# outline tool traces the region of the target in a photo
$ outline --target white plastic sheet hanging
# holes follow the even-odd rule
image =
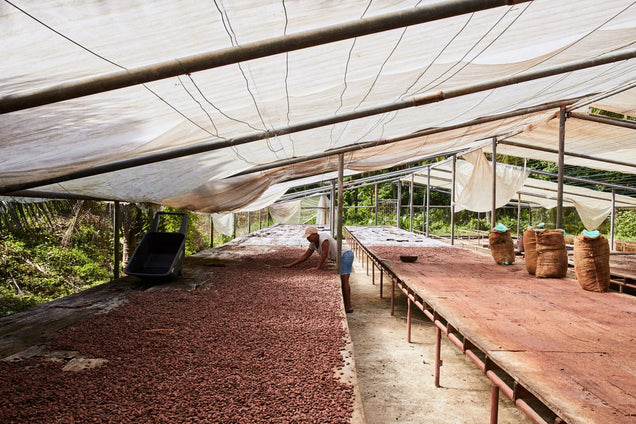
[[[297,200],[295,201],[287,202],[271,205],[269,209],[270,214],[276,224],[294,224],[300,222],[301,200]]]
[[[456,211],[463,210],[482,212],[490,211],[492,207],[492,168],[481,149],[463,155],[465,162],[456,167],[456,181],[458,196],[456,203]],[[523,186],[529,175],[529,172],[502,164],[498,164],[496,182],[496,200],[495,204],[497,208],[505,206]]]
[[[571,201],[574,205],[584,226],[589,232],[598,229],[599,227],[611,213],[612,207],[607,205],[607,202],[599,201],[595,201],[590,199],[580,200],[576,200],[572,199]]]
[[[329,200],[326,195],[322,195],[319,199],[318,204],[318,208],[316,212],[316,225],[329,225],[330,221],[329,204]]]
[[[227,236],[233,236],[234,230],[234,213],[216,213],[212,215],[213,225],[214,231],[223,234]]]

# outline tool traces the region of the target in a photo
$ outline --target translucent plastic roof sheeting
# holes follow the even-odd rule
[[[0,119],[0,179],[2,186],[36,182],[97,166],[204,143],[259,135],[269,130],[404,101],[412,96],[473,86],[482,82],[633,49],[636,38],[635,4],[625,0],[537,0],[512,6],[505,6],[178,76],[130,87],[4,114]],[[107,1],[18,0],[0,3],[0,32],[3,42],[0,64],[0,103],[12,95],[197,54],[221,50],[291,34],[433,4],[428,1],[312,1],[216,0],[212,3],[193,1]],[[109,173],[41,186],[39,190],[135,202],[149,202],[208,212],[238,210],[271,203],[290,186],[333,178],[338,157],[316,158],[309,162],[237,176],[253,167],[306,156],[314,157],[331,149],[405,136],[420,130],[465,124],[480,118],[549,103],[594,95],[636,81],[636,60],[630,59],[447,99],[431,104],[398,110]],[[364,172],[418,160],[430,155],[476,147],[488,137],[517,135],[524,143],[558,146],[554,135],[555,109],[401,141],[344,155],[347,173]],[[633,130],[568,119],[565,148],[636,164]],[[607,110],[634,111],[634,96],[627,93],[597,101]],[[554,158],[524,149],[520,156]],[[619,170],[634,173],[633,165]]]

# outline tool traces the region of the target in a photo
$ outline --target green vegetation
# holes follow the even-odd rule
[[[113,278],[113,204],[104,202],[56,201],[33,203],[9,203],[0,201],[0,316],[22,311],[41,303],[65,296],[108,281]],[[160,209],[155,205],[121,204],[122,229],[120,240],[125,263],[142,236],[150,230],[154,213]],[[372,184],[344,192],[344,225],[376,225],[374,188]],[[429,228],[431,234],[447,236],[451,233],[450,193],[431,190]],[[188,213],[186,256],[211,246],[209,216]],[[395,226],[397,221],[396,199],[398,194],[397,185],[393,182],[378,183],[379,205],[376,224]],[[460,235],[477,230],[487,230],[491,227],[486,214],[460,210],[455,215],[456,234]],[[618,210],[615,221],[615,239],[636,242],[636,210]],[[555,211],[541,208],[523,209],[521,214],[520,229],[542,222],[553,229],[556,221]],[[425,230],[425,217],[422,207],[426,190],[418,187],[413,196],[414,210],[412,230],[421,231]],[[564,208],[563,227],[569,235],[578,235],[584,228],[574,208]],[[408,183],[401,190],[400,228],[411,230]],[[517,207],[497,209],[496,221],[504,224],[515,233],[517,226]],[[159,231],[178,231],[182,220],[175,216],[162,216]],[[618,173],[604,172],[601,180],[629,186],[629,177]],[[568,174],[592,178],[599,176],[599,172],[571,167]],[[237,235],[248,234],[247,214],[240,214],[237,226]],[[532,168],[553,172],[555,165],[548,162],[528,161]],[[216,246],[229,242],[232,238],[215,232],[212,244]],[[498,161],[523,166],[516,158],[498,157]],[[609,238],[610,224],[608,218],[599,230]],[[251,216],[252,230],[259,228],[260,214]],[[367,174],[345,179],[350,181],[371,175]],[[174,209],[165,208],[169,212],[180,212]],[[270,217],[267,225],[273,224]]]
[[[105,211],[105,204],[94,204],[92,210],[86,210],[84,214],[79,214],[79,209],[72,210],[68,204],[52,202],[32,209],[25,217],[14,222],[4,220],[0,240],[0,316],[22,311],[35,305],[83,290],[93,285],[108,281],[111,274],[112,230],[99,218],[99,214]],[[8,211],[11,207],[3,204],[3,210]]]
[[[0,305],[0,316],[20,312],[41,303],[72,294],[111,280],[114,274],[113,263],[114,251],[112,217],[112,204],[101,202],[80,202],[52,201],[34,204],[0,203]],[[153,208],[140,208],[134,205],[125,205],[121,212],[124,227],[120,241],[124,245],[132,240],[140,240],[142,235],[149,230],[154,213]],[[194,254],[210,244],[210,236],[201,228],[203,219],[197,214],[188,214],[186,255]],[[180,218],[168,216],[160,221],[160,231],[179,231]]]

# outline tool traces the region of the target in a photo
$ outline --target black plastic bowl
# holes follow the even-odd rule
[[[418,256],[402,255],[401,254],[400,259],[403,262],[414,262],[417,260]]]

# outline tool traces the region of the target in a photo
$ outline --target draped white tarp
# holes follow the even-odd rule
[[[463,155],[464,160],[456,170],[456,188],[457,192],[456,203],[456,212],[464,209],[477,212],[486,212],[492,210],[493,186],[492,165],[486,158],[481,149]],[[523,186],[530,172],[503,164],[496,164],[496,197],[495,204],[497,208],[505,206],[510,200]]]
[[[594,190],[587,188],[564,184],[563,189],[563,204],[567,207],[575,207],[586,229],[591,230],[597,229],[612,211],[612,192]],[[518,201],[538,207],[549,209],[557,207],[557,195],[558,185],[554,182],[528,177],[528,173],[522,168],[497,163],[497,175],[512,170],[512,174],[523,179],[523,183],[512,194],[510,187],[502,191],[497,186],[497,193],[505,191],[508,200],[501,205],[498,195],[497,207],[503,206],[510,201]],[[447,161],[431,168],[431,186],[448,190],[452,189],[451,178],[452,166]],[[468,180],[473,166],[468,161],[458,160],[456,168],[456,185],[459,192],[465,189],[465,184],[460,182]],[[636,208],[636,198],[618,194],[614,196],[615,208]],[[492,191],[492,177],[484,187],[471,189],[470,192],[480,192],[488,199],[483,204],[490,203],[493,195],[485,192]],[[426,186],[428,171],[417,173],[413,176],[414,183],[421,186]],[[405,182],[410,181],[411,176],[401,179]],[[482,153],[477,152],[479,158],[483,157]],[[491,211],[490,207],[481,211]],[[510,182],[516,178],[508,178]],[[469,210],[478,210],[465,208]],[[459,206],[456,210],[460,210]]]
[[[612,210],[611,205],[608,206],[605,201],[604,203],[598,201],[590,204],[589,200],[585,201],[580,201],[572,200],[572,201],[585,228],[590,231],[596,230],[605,220],[610,214]]]
[[[301,200],[297,200],[295,201],[283,202],[272,205],[269,208],[269,212],[273,219],[275,224],[294,224],[300,222]]]
[[[234,213],[214,213],[212,215],[213,225],[214,231],[223,234],[227,236],[234,236]]]

